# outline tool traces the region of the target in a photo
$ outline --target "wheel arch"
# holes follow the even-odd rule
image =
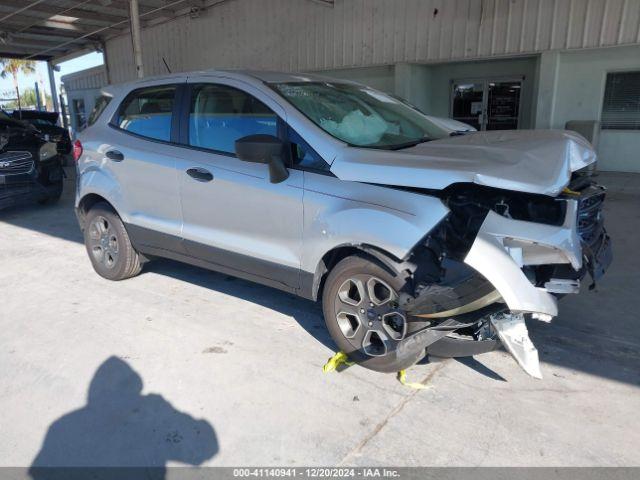
[[[326,280],[332,269],[342,260],[351,256],[359,256],[379,265],[393,275],[398,275],[401,270],[403,262],[392,254],[380,248],[373,245],[363,244],[342,244],[335,247],[325,253],[317,264],[315,271],[306,289],[308,297],[315,301],[321,299]]]
[[[77,215],[81,230],[84,230],[85,226],[85,222],[86,216],[93,206],[99,203],[104,203],[108,205],[117,213],[117,210],[114,206],[108,199],[101,195],[97,193],[88,193],[81,197],[78,203],[76,210]]]

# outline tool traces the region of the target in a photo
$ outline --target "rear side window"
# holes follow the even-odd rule
[[[89,117],[88,122],[88,127],[94,124],[111,101],[111,97],[106,95],[102,95],[96,99],[94,107]]]
[[[247,93],[232,87],[212,84],[196,85],[192,92],[189,119],[189,145],[209,149],[224,153],[235,154],[235,140],[253,134],[266,134],[277,136],[278,128],[277,115],[261,102]]]
[[[120,106],[116,121],[116,127],[132,133],[157,140],[170,141],[172,117],[176,88],[175,86],[160,86],[137,90],[128,95]]]

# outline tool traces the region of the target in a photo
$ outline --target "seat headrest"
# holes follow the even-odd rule
[[[155,102],[146,102],[142,107],[140,111],[141,114],[149,114],[160,113],[161,111],[159,104]]]

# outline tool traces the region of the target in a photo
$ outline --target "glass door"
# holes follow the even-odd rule
[[[519,124],[520,104],[522,84],[522,79],[477,79],[473,80],[454,81],[452,85],[452,95],[451,114],[452,118],[472,126],[478,130],[494,130],[517,129]]]
[[[496,130],[517,129],[520,107],[520,96],[522,81],[504,81],[494,82],[490,81],[488,84],[487,110],[486,121],[484,130]]]
[[[452,96],[452,118],[459,121],[470,125],[478,130],[482,130],[484,118],[483,112],[485,111],[485,94],[484,96],[485,85],[485,81],[466,81],[464,82],[454,82]]]

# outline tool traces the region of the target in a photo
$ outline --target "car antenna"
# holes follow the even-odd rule
[[[162,57],[162,60],[168,72],[169,73],[171,74],[172,73],[171,70],[168,65],[164,57]]]

